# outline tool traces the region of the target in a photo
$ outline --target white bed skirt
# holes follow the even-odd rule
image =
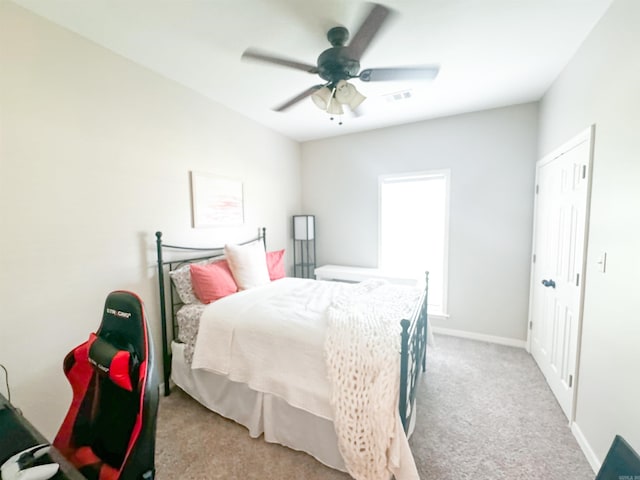
[[[267,442],[280,444],[292,449],[308,453],[322,463],[337,470],[346,471],[343,459],[338,449],[337,439],[332,420],[319,417],[304,410],[293,407],[280,397],[252,390],[246,384],[229,381],[226,377],[202,370],[192,370],[184,359],[184,344],[172,342],[172,379],[175,384],[207,408],[246,427],[253,438],[258,438],[262,433]]]

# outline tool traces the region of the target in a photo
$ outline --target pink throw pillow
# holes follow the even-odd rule
[[[267,264],[270,280],[276,280],[282,278],[286,276],[284,264],[284,254],[285,250],[267,252],[266,256]]]
[[[200,301],[207,304],[236,292],[238,288],[233,277],[226,259],[209,264],[202,265],[194,264],[190,264],[190,269],[193,291]]]

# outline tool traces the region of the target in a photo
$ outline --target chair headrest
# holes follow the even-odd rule
[[[131,292],[123,291],[114,291],[109,294],[105,302],[102,321],[96,333],[98,337],[106,339],[115,346],[121,348],[131,346],[140,361],[146,360],[147,356],[146,339],[147,335],[144,309],[142,301],[139,297]]]
[[[107,340],[92,333],[89,340],[89,344],[88,361],[100,375],[107,377],[116,385],[128,391],[132,391],[137,384],[139,361],[135,353],[127,349],[118,348]]]

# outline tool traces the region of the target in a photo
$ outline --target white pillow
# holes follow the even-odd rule
[[[266,254],[262,240],[245,245],[225,245],[224,250],[230,269],[237,284],[240,290],[244,290],[270,283],[270,279],[266,259]]]

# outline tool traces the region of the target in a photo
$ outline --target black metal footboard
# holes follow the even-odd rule
[[[428,271],[425,275],[425,287],[420,300],[410,319],[404,319],[400,322],[402,327],[401,342],[400,386],[399,411],[404,430],[408,432],[415,409],[415,400],[418,382],[426,367],[427,321],[428,277]]]

